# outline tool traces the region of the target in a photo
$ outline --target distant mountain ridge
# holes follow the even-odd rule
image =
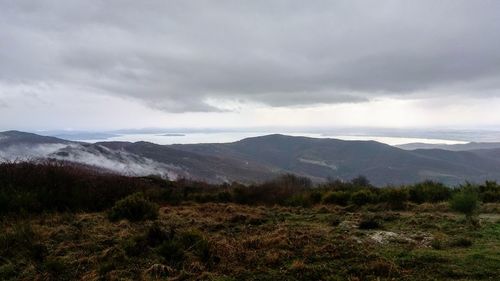
[[[278,134],[249,138],[230,143],[189,144],[177,145],[160,145],[147,142],[110,142],[86,143],[69,141],[53,137],[47,137],[16,131],[0,132],[0,160],[39,159],[59,159],[99,167],[120,173],[136,175],[157,174],[171,178],[183,177],[212,182],[227,182],[236,181],[247,183],[264,181],[283,173],[291,173],[309,177],[315,181],[324,181],[330,178],[348,180],[362,174],[376,185],[406,184],[429,179],[441,181],[448,184],[458,184],[467,181],[500,180],[500,148],[460,151],[437,149],[424,149],[406,150],[373,141],[350,141],[321,138],[295,137]]]

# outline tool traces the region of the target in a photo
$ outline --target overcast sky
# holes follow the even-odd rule
[[[500,127],[500,1],[421,1],[271,1],[229,1],[67,0],[0,0],[0,129],[90,129],[94,130],[151,127],[351,126],[377,127]]]

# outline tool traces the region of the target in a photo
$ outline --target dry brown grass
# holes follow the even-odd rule
[[[198,204],[191,203],[177,206],[161,206],[157,223],[163,230],[174,229],[178,236],[184,233],[201,233],[208,243],[210,257],[206,259],[192,251],[186,251],[181,262],[173,263],[161,257],[157,252],[156,246],[141,245],[139,256],[129,256],[124,245],[129,241],[144,236],[155,222],[151,221],[137,222],[122,221],[110,222],[105,213],[49,214],[32,216],[24,219],[4,219],[1,226],[3,232],[10,232],[21,222],[30,224],[38,236],[37,240],[47,248],[47,255],[41,265],[27,259],[19,268],[20,272],[17,278],[21,280],[53,280],[58,273],[47,272],[44,267],[48,260],[63,264],[65,279],[98,280],[216,280],[225,276],[236,278],[220,280],[260,280],[258,276],[265,276],[272,281],[280,276],[286,280],[322,280],[322,276],[334,276],[339,280],[369,280],[378,278],[382,280],[411,279],[418,271],[407,269],[413,265],[402,263],[389,251],[417,251],[431,249],[430,243],[418,242],[420,238],[432,237],[436,240],[450,240],[456,232],[465,231],[456,215],[436,213],[392,212],[349,212],[342,208],[323,206],[309,209],[277,206],[261,207],[233,204],[212,203]],[[388,240],[378,244],[372,237],[379,230],[361,230],[357,227],[361,219],[368,216],[376,218],[382,222],[383,231],[395,233],[399,239]],[[338,220],[339,224],[332,224],[331,220]]]

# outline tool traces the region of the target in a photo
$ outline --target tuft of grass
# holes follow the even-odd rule
[[[185,257],[184,247],[182,243],[178,240],[176,239],[171,239],[173,240],[168,240],[159,245],[156,252],[168,262],[171,264],[177,265],[183,261]]]

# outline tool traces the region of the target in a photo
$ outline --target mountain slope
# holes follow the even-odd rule
[[[126,142],[102,142],[96,144],[115,150],[125,151],[160,163],[164,163],[181,167],[185,172],[184,176],[212,182],[238,181],[245,182],[256,182],[273,178],[278,175],[266,167],[252,162],[229,157],[224,157],[224,155],[207,155],[176,149],[170,146],[154,144],[147,142],[138,142],[134,143]]]
[[[18,131],[5,131],[0,133],[0,148],[3,148],[14,145],[27,144],[25,145],[34,144],[68,144],[72,142],[55,137],[36,135],[38,134],[29,133]]]
[[[463,151],[451,151],[436,149],[405,150],[373,141],[346,141],[334,139],[321,139],[280,135],[272,135],[250,138],[231,143],[194,144],[184,145],[161,145],[145,142],[100,142],[93,144],[67,141],[51,137],[45,137],[27,133],[8,131],[0,134],[0,160],[57,159],[90,165],[125,174],[138,175],[157,174],[171,178],[183,177],[212,182],[226,182],[237,181],[247,183],[264,181],[283,173],[293,173],[311,178],[316,181],[324,181],[328,178],[337,178],[348,180],[359,175],[364,175],[376,185],[397,184],[405,184],[430,179],[441,181],[450,184],[458,184],[467,181],[500,180],[500,149],[494,149]]]
[[[407,151],[387,145],[372,141],[347,141],[332,139],[318,139],[302,137],[293,137],[281,135],[270,135],[266,136],[246,139],[234,143],[220,144],[173,145],[178,149],[209,155],[223,155],[244,160],[251,160],[265,165],[272,166],[295,173],[321,179],[329,177],[349,179],[360,174],[365,175],[376,184],[395,184],[408,183],[426,179],[434,179],[454,184],[468,180],[475,181],[490,177],[499,178],[500,164],[496,161],[472,154],[463,155],[459,153],[443,151],[443,153],[429,153],[425,151]]]

